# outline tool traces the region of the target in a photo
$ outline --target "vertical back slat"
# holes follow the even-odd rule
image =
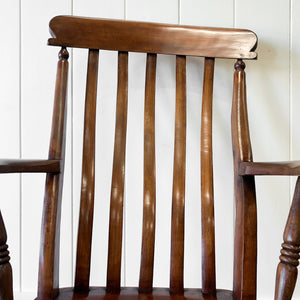
[[[174,155],[173,178],[172,207],[171,241],[171,253],[170,288],[170,293],[183,293],[183,280],[184,258],[184,214],[185,192],[185,174],[186,152],[186,56],[176,56],[176,101],[175,124],[175,144]]]
[[[148,54],[147,57],[146,76],[145,97],[144,131],[144,190],[143,213],[143,228],[142,243],[139,291],[145,293],[152,291],[153,275],[154,250],[155,234],[155,220],[156,198],[155,167],[155,90],[156,68],[156,64],[157,54]]]
[[[75,290],[80,291],[87,291],[89,287],[90,264],[91,256],[92,230],[93,224],[94,200],[95,170],[95,135],[96,113],[97,84],[98,78],[98,72],[99,50],[89,50],[85,105],[84,129],[83,146],[82,171],[81,194],[78,234],[75,283]]]
[[[202,235],[202,292],[208,294],[214,294],[216,291],[215,264],[215,239],[214,216],[214,201],[213,178],[212,143],[212,109],[213,87],[214,65],[214,58],[205,58],[202,105],[201,130],[201,213]]]
[[[117,97],[116,120],[115,136],[114,155],[112,180],[110,209],[109,232],[108,260],[107,271],[107,292],[118,292],[120,288],[121,258],[122,246],[123,208],[124,190],[125,162],[126,137],[127,119],[128,81],[128,52],[119,52],[118,57],[118,86]]]

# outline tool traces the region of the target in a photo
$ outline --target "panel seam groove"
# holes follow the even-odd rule
[[[289,159],[290,161],[293,157],[293,146],[292,148],[293,142],[293,125],[292,127],[293,119],[292,111],[293,105],[293,99],[292,90],[293,86],[292,67],[292,31],[293,27],[292,16],[292,0],[289,0],[289,56],[288,54],[289,60],[289,69],[288,67],[289,75],[289,90],[288,94],[289,104]],[[292,200],[291,198],[293,189],[292,184],[292,179],[290,175],[289,180],[289,199],[290,205]]]
[[[21,27],[22,20],[22,16],[21,11],[22,4],[21,0],[19,0],[19,55],[19,157],[21,160],[22,156],[22,25]],[[20,231],[19,240],[19,263],[20,261],[19,270],[19,289],[21,293],[22,291],[22,174],[19,174],[19,233]]]

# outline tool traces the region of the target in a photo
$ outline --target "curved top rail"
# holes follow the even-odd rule
[[[254,52],[257,44],[257,37],[255,33],[249,30],[204,27],[173,25],[119,20],[100,19],[69,16],[56,16],[51,20],[49,25],[52,38],[48,40],[48,45],[71,47],[138,52],[166,54],[184,55],[225,58],[255,59],[258,55]]]

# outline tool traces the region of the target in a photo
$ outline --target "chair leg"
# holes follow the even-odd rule
[[[298,274],[297,266],[299,265],[300,239],[300,177],[298,177],[295,190],[293,201],[290,210],[283,237],[284,241],[282,245],[281,253],[280,258],[280,262],[277,268],[276,282],[275,291],[275,300],[291,300],[297,278],[297,272]]]
[[[0,300],[12,300],[13,298],[12,283],[12,270],[11,266],[9,262],[10,258],[7,244],[6,245],[7,237],[6,232],[4,224],[1,213],[1,210],[0,212]]]

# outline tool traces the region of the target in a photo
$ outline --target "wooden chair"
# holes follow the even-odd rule
[[[94,19],[66,16],[59,16],[51,19],[49,45],[61,47],[58,64],[51,136],[48,159],[32,161],[1,160],[0,173],[19,172],[47,172],[42,226],[37,300],[88,299],[203,299],[236,300],[256,298],[257,224],[254,175],[285,174],[300,175],[300,167],[287,163],[275,164],[253,163],[247,116],[245,76],[245,65],[242,59],[256,59],[257,36],[252,32],[247,30],[195,27],[123,21]],[[232,137],[234,160],[236,211],[234,253],[234,266],[233,291],[216,290],[212,145],[212,96],[215,58],[235,59],[232,113]],[[128,67],[128,52],[147,52],[144,128],[144,189],[142,243],[139,288],[120,287],[125,159],[127,112]],[[74,287],[59,289],[59,255],[60,215],[65,153],[66,102],[69,47],[88,49],[88,61],[83,146],[81,199],[79,218],[75,282]],[[95,171],[95,115],[99,50],[118,50],[118,81],[114,154],[111,190],[109,232],[109,242],[106,287],[89,287],[94,197]],[[176,100],[174,162],[172,206],[170,288],[153,288],[153,264],[154,258],[156,189],[155,176],[155,83],[157,54],[167,54],[176,55]],[[204,75],[202,105],[201,136],[202,272],[202,289],[185,289],[183,280],[184,248],[185,166],[186,156],[186,56],[204,56]],[[280,290],[284,290],[284,284],[296,270],[300,242],[298,237],[293,236],[294,229],[286,232],[278,278]],[[6,239],[0,238],[0,264],[7,256]],[[2,293],[2,298],[8,300],[12,297]],[[1,264],[0,275],[6,272]],[[288,299],[287,296],[277,296],[277,299]],[[292,224],[297,210],[290,218]],[[295,202],[299,198],[297,188]]]

